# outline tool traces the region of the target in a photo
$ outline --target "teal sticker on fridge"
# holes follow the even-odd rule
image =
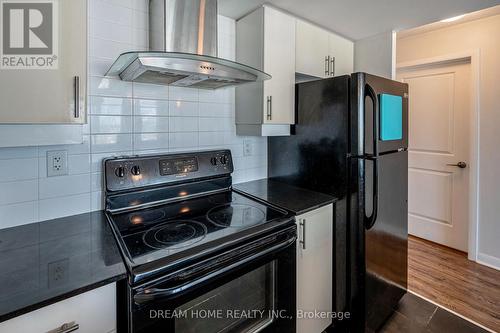
[[[401,96],[392,95],[388,94],[379,94],[380,108],[380,140],[384,141],[403,140],[403,100]]]

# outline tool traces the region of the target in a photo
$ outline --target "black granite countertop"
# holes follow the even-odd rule
[[[233,185],[233,189],[269,203],[287,210],[297,215],[300,215],[323,206],[338,201],[335,197],[301,188],[287,184],[267,179],[259,180],[243,183]]]
[[[126,270],[114,237],[103,212],[99,211],[0,230],[0,322],[101,286],[126,278]]]

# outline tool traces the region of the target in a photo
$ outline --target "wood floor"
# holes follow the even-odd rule
[[[465,253],[414,237],[410,236],[408,245],[409,267],[408,281],[410,290],[440,305],[474,321],[496,332],[500,332],[500,271],[477,264],[468,260]]]

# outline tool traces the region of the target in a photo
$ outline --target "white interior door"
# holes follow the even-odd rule
[[[470,62],[463,62],[402,71],[398,72],[398,79],[409,84],[409,234],[467,252],[468,248],[469,192],[469,160],[471,92]],[[468,165],[456,166],[460,161]]]

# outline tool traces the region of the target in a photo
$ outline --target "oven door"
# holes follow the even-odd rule
[[[295,332],[296,292],[295,276],[296,272],[295,252],[296,228],[295,224],[283,230],[193,264],[162,278],[139,287],[129,289],[129,323],[130,331],[134,333],[146,333],[164,332],[179,333],[202,332],[206,333],[225,332]]]

